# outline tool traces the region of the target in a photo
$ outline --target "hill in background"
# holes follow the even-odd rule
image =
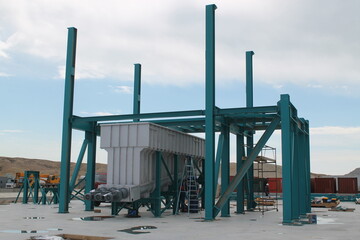
[[[35,159],[20,158],[0,157],[0,176],[5,176],[10,175],[15,176],[15,172],[34,171],[38,171],[42,174],[60,175],[60,162],[47,160]],[[264,164],[263,168],[264,172],[260,173],[255,169],[259,168],[255,162],[254,169],[254,177],[275,178],[275,177],[282,178],[282,165],[276,165],[277,174],[275,174],[275,164]],[[107,164],[96,163],[96,173],[102,173],[107,172]],[[236,174],[236,163],[230,163],[230,175],[233,176]],[[86,175],[86,168],[87,164],[83,163],[79,172],[79,176]],[[310,177],[317,177],[325,174],[316,174],[312,173]],[[71,163],[71,169],[70,174],[72,173],[76,163]],[[358,170],[360,171],[360,167]]]
[[[360,176],[360,168],[357,168],[355,169],[349,173],[344,176]]]
[[[60,175],[60,162],[56,161],[44,160],[38,159],[16,158],[4,157],[0,157],[0,176],[5,176],[10,175],[15,176],[15,172],[34,171],[39,171],[41,174]],[[98,163],[96,165],[96,172],[102,173],[107,171],[107,165]],[[87,164],[83,163],[80,169],[79,176],[86,175],[86,170]],[[71,169],[70,174],[72,173],[75,167],[75,163],[71,163]]]

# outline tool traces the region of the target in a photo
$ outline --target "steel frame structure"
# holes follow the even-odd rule
[[[215,106],[215,15],[216,5],[206,5],[206,80],[205,109],[199,110],[145,113],[140,113],[141,64],[135,64],[133,114],[105,116],[81,117],[73,115],[73,106],[76,44],[77,28],[68,28],[68,39],[65,84],[65,92],[61,160],[61,179],[59,197],[59,213],[67,213],[72,189],[80,165],[87,147],[87,168],[85,192],[89,192],[94,186],[95,167],[96,139],[99,134],[99,124],[114,121],[120,122],[147,121],[188,133],[205,132],[206,151],[203,169],[205,176],[205,220],[213,220],[221,212],[222,217],[230,216],[229,205],[229,199],[233,191],[237,188],[237,213],[244,213],[244,204],[245,195],[243,190],[247,189],[247,210],[254,208],[254,196],[251,184],[244,188],[244,183],[252,183],[253,173],[253,162],[275,130],[280,129],[282,138],[283,212],[283,224],[291,224],[298,221],[300,217],[311,212],[310,201],[310,158],[309,135],[309,122],[297,116],[297,110],[290,101],[289,95],[282,95],[276,105],[253,107],[253,76],[252,59],[254,52],[246,52],[246,107],[221,109]],[[74,128],[85,132],[85,138],[71,182],[69,178],[70,171],[71,135]],[[230,143],[230,134],[236,134],[237,174],[229,183]],[[216,201],[215,197],[218,175],[221,167],[221,197]],[[253,135],[260,130],[265,131],[255,145]],[[159,190],[153,194],[157,196],[156,211],[159,211],[161,203]],[[220,132],[217,151],[215,154],[215,132]],[[91,201],[85,201],[85,210],[92,210],[94,206]],[[244,150],[245,138],[247,146]]]

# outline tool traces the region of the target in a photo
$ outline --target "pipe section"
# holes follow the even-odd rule
[[[102,202],[119,202],[123,199],[127,198],[129,195],[129,190],[126,188],[117,188],[113,187],[109,188],[105,187],[99,187],[101,188],[91,190],[91,191],[84,196],[85,200],[88,200]]]

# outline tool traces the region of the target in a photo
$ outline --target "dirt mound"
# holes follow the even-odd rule
[[[15,176],[15,172],[34,171],[38,171],[42,174],[46,174],[59,175],[60,173],[60,162],[56,161],[44,160],[39,159],[17,158],[4,157],[0,157],[0,176],[10,176],[8,175]],[[98,163],[96,165],[96,172],[106,172],[107,165]],[[79,176],[85,175],[87,163],[83,163],[80,169]],[[71,163],[71,169],[70,174],[72,173],[76,163]]]

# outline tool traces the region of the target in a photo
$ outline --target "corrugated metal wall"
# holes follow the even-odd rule
[[[314,193],[335,193],[336,191],[336,179],[332,178],[314,178]]]
[[[349,194],[353,193],[357,193],[358,191],[357,178],[338,178],[338,193],[349,193]]]

